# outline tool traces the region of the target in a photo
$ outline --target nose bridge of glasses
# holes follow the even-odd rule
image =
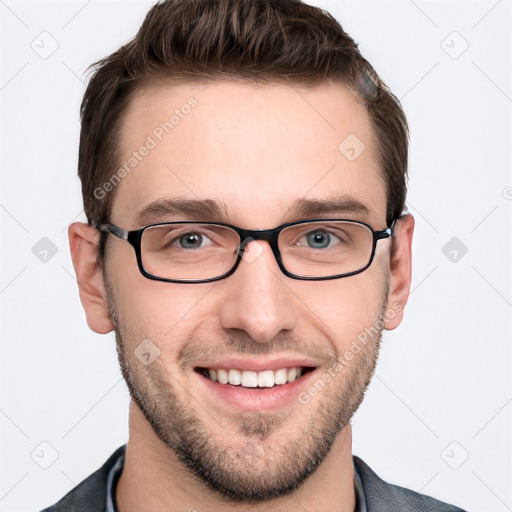
[[[269,229],[267,230],[240,230],[239,234],[241,238],[241,247],[244,248],[246,244],[254,240],[260,240],[267,241],[272,247],[273,238],[274,240],[276,229]]]

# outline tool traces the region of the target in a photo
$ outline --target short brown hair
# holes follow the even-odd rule
[[[153,80],[201,81],[228,78],[270,83],[275,82],[301,86],[313,86],[330,78],[344,84],[357,93],[368,112],[376,137],[380,168],[386,183],[387,203],[386,219],[389,226],[401,214],[405,206],[408,150],[408,131],[407,120],[399,102],[360,52],[357,45],[328,12],[297,0],[166,0],[152,7],[135,37],[115,52],[92,66],[93,72],[81,105],[81,127],[78,172],[81,181],[85,215],[89,223],[95,225],[109,222],[116,188],[98,198],[97,190],[108,181],[119,165],[118,140],[124,114],[134,91]],[[100,263],[105,262],[105,235],[99,246]]]

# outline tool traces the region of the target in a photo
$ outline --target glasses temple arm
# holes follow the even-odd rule
[[[98,226],[98,225],[95,226],[100,232],[104,233],[108,233],[112,234],[117,237],[124,240],[128,240],[128,238],[129,232],[115,225],[111,224],[103,224]]]

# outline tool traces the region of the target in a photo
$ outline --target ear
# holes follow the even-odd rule
[[[100,238],[100,234],[97,229],[88,224],[76,222],[69,225],[68,232],[71,256],[78,283],[80,299],[86,315],[86,321],[91,330],[99,334],[107,334],[113,330],[113,324],[110,317],[106,300],[106,293],[102,275],[97,256],[97,249]]]
[[[395,225],[393,235],[394,241],[390,256],[390,266],[389,289],[387,305],[384,321],[384,327],[388,330],[393,330],[401,323],[403,316],[403,312],[409,296],[411,283],[412,267],[412,240],[415,222],[412,214],[407,214],[399,218]]]

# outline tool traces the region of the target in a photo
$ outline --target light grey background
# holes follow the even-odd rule
[[[384,479],[475,511],[496,512],[512,510],[511,481],[512,386],[511,379],[511,214],[512,199],[511,150],[512,87],[511,78],[511,0],[489,1],[314,1],[332,12],[360,45],[360,49],[401,100],[411,127],[409,210],[416,216],[412,292],[402,326],[386,335],[375,378],[354,421],[354,450]],[[0,387],[0,512],[35,511],[53,503],[104,463],[112,451],[127,440],[128,394],[117,364],[114,335],[100,336],[87,329],[68,248],[67,227],[73,220],[85,220],[76,170],[79,127],[78,107],[85,87],[80,77],[88,65],[116,49],[136,32],[151,2],[105,1],[27,2],[0,0],[1,70],[0,74],[1,184],[0,192],[1,250],[0,300],[2,317]]]

